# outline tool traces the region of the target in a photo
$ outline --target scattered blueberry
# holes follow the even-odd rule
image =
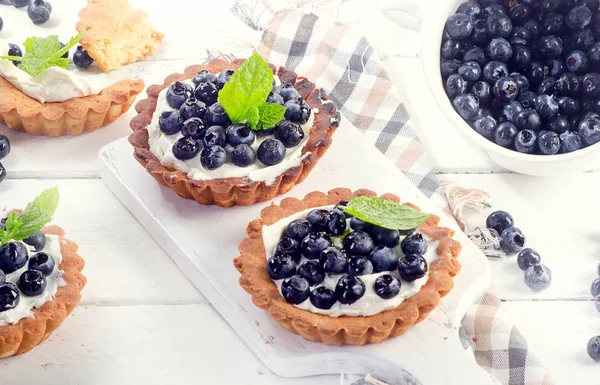
[[[587,350],[588,354],[592,359],[596,361],[600,361],[600,336],[597,336],[590,339],[587,346]],[[1,310],[1,302],[0,304],[0,312]]]
[[[22,57],[23,55],[21,48],[17,45],[10,43],[8,44],[9,48],[9,51],[8,49],[7,55],[12,56]],[[16,65],[20,65],[21,62],[19,61],[13,61],[13,64]]]
[[[79,45],[76,50],[73,54],[73,59],[72,59],[74,63],[78,68],[85,69],[91,66],[91,65],[94,61],[92,57],[89,55],[88,51],[84,49],[81,45]],[[17,56],[21,56],[23,55],[19,55]],[[10,51],[9,54],[10,56]]]
[[[598,297],[596,296],[600,295],[600,278],[596,278],[592,283],[590,291],[592,295],[592,297]]]
[[[9,138],[7,136],[0,134],[0,160],[1,160],[8,156],[11,150],[11,146]]]
[[[284,279],[281,285],[281,289],[282,295],[286,301],[292,304],[299,304],[305,301],[309,297],[310,293],[310,285],[306,279],[298,275],[294,275]]]
[[[51,12],[51,8],[47,6],[47,2],[44,0],[34,0],[28,7],[27,12],[28,16],[33,22],[33,23],[37,25],[42,24],[48,21],[50,17]]]
[[[10,1],[14,7],[21,8],[27,6],[31,4],[31,0],[10,0]]]
[[[539,254],[534,250],[530,248],[525,248],[518,253],[517,259],[517,263],[520,269],[524,271],[530,267],[538,264],[541,262],[541,258]]]
[[[541,264],[537,264],[528,268],[525,272],[524,279],[527,286],[534,291],[541,291],[545,289],[550,285],[552,277],[551,274],[551,270],[546,266]]]
[[[518,228],[514,227],[509,227],[500,232],[500,246],[502,250],[508,254],[515,253],[521,250],[525,246],[526,239],[522,232]]]
[[[504,211],[494,211],[487,217],[486,224],[487,229],[494,229],[499,235],[506,229],[514,226],[514,220],[512,216],[508,213]]]

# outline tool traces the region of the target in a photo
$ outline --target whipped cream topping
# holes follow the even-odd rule
[[[423,277],[412,282],[403,281],[397,270],[358,276],[365,283],[365,293],[361,298],[352,304],[342,304],[338,301],[329,309],[321,309],[316,307],[310,302],[310,298],[295,306],[304,310],[333,317],[346,316],[370,316],[397,307],[406,299],[416,294],[428,282],[429,272]],[[282,219],[274,224],[262,227],[262,234],[267,260],[274,255],[277,245],[284,233],[287,226],[291,221],[305,217],[311,211],[318,208],[330,210],[335,206],[328,206],[311,208]],[[401,281],[400,292],[396,296],[390,299],[384,299],[378,296],[373,287],[377,278],[386,274],[395,276]],[[338,281],[343,275],[333,275],[325,274],[325,279],[321,284],[311,287],[311,291],[320,286],[324,286],[334,291]],[[428,239],[429,245],[424,257],[429,265],[438,258],[436,250],[438,243]],[[402,259],[404,255],[399,244],[394,249]],[[333,238],[334,246],[342,247],[339,238]],[[283,280],[274,280],[280,293]],[[308,260],[303,256],[297,266]],[[401,236],[400,242],[405,237]]]
[[[73,98],[97,94],[108,84],[107,77],[103,74],[91,75],[86,72],[86,76],[82,76],[83,72],[78,69],[71,64],[69,69],[65,69],[60,67],[51,67],[47,69],[35,78],[23,71],[8,60],[0,59],[0,75],[23,93],[32,98],[42,103],[51,102],[61,102]],[[8,55],[9,47],[7,41],[0,41],[0,56]]]
[[[159,118],[162,112],[172,110],[166,101],[167,87],[158,96],[157,105],[150,124],[146,127],[149,135],[149,141],[150,151],[160,160],[162,165],[166,167],[173,167],[177,170],[184,171],[191,180],[208,180],[233,177],[246,178],[252,181],[264,181],[268,184],[273,184],[276,178],[287,170],[299,166],[304,158],[311,153],[302,154],[302,149],[308,140],[314,121],[314,115],[319,112],[316,108],[312,110],[309,120],[301,126],[305,134],[304,139],[295,147],[286,149],[285,157],[281,163],[271,166],[265,166],[258,159],[251,165],[243,168],[236,166],[228,159],[225,164],[215,170],[207,170],[200,163],[200,151],[194,158],[183,161],[176,158],[173,153],[172,146],[184,135],[180,133],[172,135],[163,134],[159,126]],[[252,148],[256,151],[261,143],[273,135],[257,136]],[[227,145],[226,150],[230,153],[231,147]],[[191,79],[184,82],[193,85]],[[275,76],[276,84],[279,79]]]
[[[62,278],[63,272],[57,268],[62,261],[62,255],[59,237],[54,235],[46,235],[46,244],[42,252],[46,253],[54,258],[55,264],[54,271],[46,278],[47,282],[47,286],[43,293],[38,296],[29,297],[21,293],[19,303],[14,309],[8,310],[0,313],[0,326],[16,323],[23,318],[33,318],[33,309],[41,307],[47,302],[51,301],[59,288],[66,285],[66,281]],[[28,270],[28,261],[23,267],[12,273],[6,275],[6,282],[10,282],[16,285],[19,280],[22,273]],[[26,247],[30,258],[37,253],[32,247],[23,243]]]

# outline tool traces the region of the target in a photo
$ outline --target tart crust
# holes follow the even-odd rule
[[[77,253],[78,248],[77,244],[64,238],[65,231],[57,226],[47,226],[42,230],[46,235],[58,235],[63,258],[58,268],[64,272],[62,277],[67,282],[67,286],[59,287],[51,301],[47,302],[39,308],[33,310],[34,318],[24,318],[15,324],[0,326],[0,359],[24,353],[30,350],[48,338],[53,331],[57,329],[73,310],[80,300],[81,296],[80,292],[85,285],[86,279],[81,273],[84,267],[84,261]]]
[[[150,85],[147,90],[148,98],[139,101],[135,107],[138,114],[130,123],[134,133],[128,137],[134,148],[134,156],[160,184],[170,188],[183,198],[192,199],[201,204],[208,205],[214,204],[225,207],[237,205],[251,205],[258,202],[270,200],[277,195],[286,193],[305,179],[331,144],[331,137],[339,125],[340,115],[323,90],[315,88],[315,84],[280,66],[276,72],[282,81],[292,83],[311,108],[319,110],[315,115],[309,138],[304,147],[302,153],[310,152],[298,167],[290,168],[276,178],[274,183],[268,184],[264,181],[252,181],[245,178],[225,178],[209,180],[191,180],[185,172],[163,166],[158,158],[150,151],[147,127],[151,122],[157,103],[159,93],[174,82],[189,79],[202,70],[217,73],[227,68],[238,69],[244,59],[237,59],[230,63],[215,58],[206,65],[196,65],[186,68],[183,74],[173,74],[167,77],[162,85]],[[276,67],[270,65],[274,72]]]
[[[6,80],[0,76],[0,122],[17,131],[22,131],[35,135],[53,136],[78,135],[98,129],[113,122],[130,108],[136,97],[144,88],[143,80],[126,79],[118,82],[102,90],[99,94],[70,99],[62,102],[42,103],[26,95]]]
[[[234,260],[234,265],[241,274],[239,285],[250,294],[255,305],[269,312],[270,316],[284,328],[308,340],[333,345],[361,345],[381,342],[391,337],[402,335],[412,326],[423,320],[438,304],[441,298],[453,288],[453,277],[460,271],[460,264],[456,259],[462,248],[460,243],[452,239],[454,231],[448,228],[438,226],[440,218],[432,214],[418,229],[439,243],[437,250],[438,259],[429,265],[429,279],[419,292],[404,301],[398,307],[371,316],[359,317],[342,316],[335,318],[300,309],[291,304],[287,303],[266,271],[266,255],[262,235],[262,225],[270,225],[293,214],[310,208],[336,204],[341,200],[347,200],[357,196],[377,196],[373,191],[362,189],[354,192],[345,188],[336,188],[325,194],[321,192],[311,192],[301,200],[294,198],[284,198],[278,206],[273,204],[263,209],[260,218],[251,222],[247,228],[248,237],[239,244],[238,249],[241,255]],[[397,195],[385,194],[380,197],[395,202],[401,202]],[[413,204],[404,203],[417,209]]]

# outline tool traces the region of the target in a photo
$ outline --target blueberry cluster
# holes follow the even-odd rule
[[[524,279],[527,286],[534,291],[541,291],[547,288],[550,284],[552,279],[551,270],[546,266],[541,263],[541,258],[538,252],[530,248],[524,248],[526,239],[520,229],[514,227],[514,219],[510,214],[504,211],[495,211],[489,215],[486,221],[486,227],[491,231],[499,234],[501,249],[507,254],[519,253],[517,257],[517,263],[520,269],[524,271]]]
[[[401,232],[372,225],[344,212],[338,205],[331,210],[315,209],[309,212],[305,219],[298,219],[290,222],[277,246],[275,253],[267,262],[266,271],[273,280],[283,280],[281,286],[282,295],[289,303],[299,304],[309,299],[313,306],[320,309],[329,309],[337,302],[344,304],[353,304],[365,294],[366,286],[359,276],[385,272],[377,277],[373,285],[374,292],[382,299],[389,299],[399,295],[401,284],[399,277],[408,283],[424,277],[428,269],[427,262],[423,256],[428,247],[427,240],[419,233],[413,230],[405,233],[405,237],[401,240]],[[338,280],[334,289],[322,285],[327,275]],[[398,250],[398,245],[404,256],[401,260]]]
[[[10,0],[10,2],[4,1],[0,1],[0,4],[11,4],[18,8],[27,7],[27,13],[32,22],[37,25],[42,24],[48,21],[50,17],[52,10],[52,5],[48,1],[44,0]],[[2,30],[3,22],[0,17],[0,30]]]
[[[46,277],[53,273],[55,266],[55,262],[52,256],[40,251],[45,247],[46,241],[46,237],[43,233],[39,232],[33,234],[22,242],[32,247],[38,252],[29,259],[28,251],[25,245],[19,242],[9,242],[0,247],[0,312],[2,312],[13,309],[18,305],[21,295],[31,297],[41,295],[44,291],[47,284]],[[22,268],[27,264],[27,269],[21,273],[16,285],[6,280],[8,274],[13,273]],[[5,218],[0,221],[0,227],[4,227]]]
[[[229,159],[236,167],[248,167],[258,159],[263,165],[270,166],[282,163],[287,149],[297,146],[304,138],[305,134],[301,126],[309,120],[311,112],[309,105],[300,96],[292,84],[286,82],[274,87],[266,102],[277,103],[286,107],[285,118],[273,127],[263,130],[253,130],[243,124],[233,124],[222,105],[217,102],[219,92],[228,81],[235,71],[228,69],[216,75],[204,70],[200,72],[193,78],[191,83],[177,81],[169,86],[166,95],[167,104],[173,109],[162,112],[159,118],[159,126],[162,133],[166,135],[183,134],[172,147],[173,155],[180,160],[189,160],[200,154],[200,163],[205,169],[212,170],[219,168]],[[256,147],[257,136],[265,137]]]
[[[446,92],[458,114],[479,134],[501,146],[526,154],[550,155],[575,151],[600,141],[600,0],[520,0],[516,1],[492,0],[472,0],[461,4],[456,13],[447,19],[441,50],[441,70]]]
[[[9,140],[7,136],[0,134],[0,161],[6,157],[8,156],[11,150],[11,145]],[[5,179],[6,175],[6,170],[2,163],[0,162],[0,182],[1,182]]]
[[[590,357],[596,361],[600,361],[600,336],[597,336],[590,339],[587,346],[587,350]],[[591,289],[591,293],[594,299],[595,305],[597,310],[600,311],[600,279],[598,278],[592,282]],[[598,277],[600,277],[600,267],[599,263],[597,270]]]

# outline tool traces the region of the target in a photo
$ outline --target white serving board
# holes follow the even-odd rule
[[[455,288],[430,315],[427,319],[402,336],[376,345],[337,347],[309,342],[283,329],[262,310],[253,305],[249,295],[238,286],[239,274],[231,262],[238,255],[237,245],[246,235],[245,230],[248,223],[257,217],[268,202],[248,207],[221,208],[214,206],[202,206],[193,201],[180,198],[169,189],[161,186],[134,160],[130,144],[123,138],[104,147],[100,152],[101,174],[106,184],[165,250],[187,276],[202,292],[222,316],[269,369],[282,376],[295,377],[334,373],[361,374],[369,373],[391,384],[458,385],[472,384],[483,385],[498,383],[489,374],[478,367],[471,354],[463,349],[457,333],[460,320],[470,305],[490,286],[490,272],[487,260],[462,232],[457,230],[456,238],[464,245],[459,259],[463,267],[455,281]],[[307,179],[285,196],[301,197],[314,190],[326,191],[334,187],[368,188],[379,193],[393,193],[419,206],[425,211],[444,216],[401,172],[374,147],[365,143],[362,135],[346,121],[342,121],[331,147]],[[457,228],[447,217],[441,222],[446,226]],[[210,327],[199,320],[198,327]]]

